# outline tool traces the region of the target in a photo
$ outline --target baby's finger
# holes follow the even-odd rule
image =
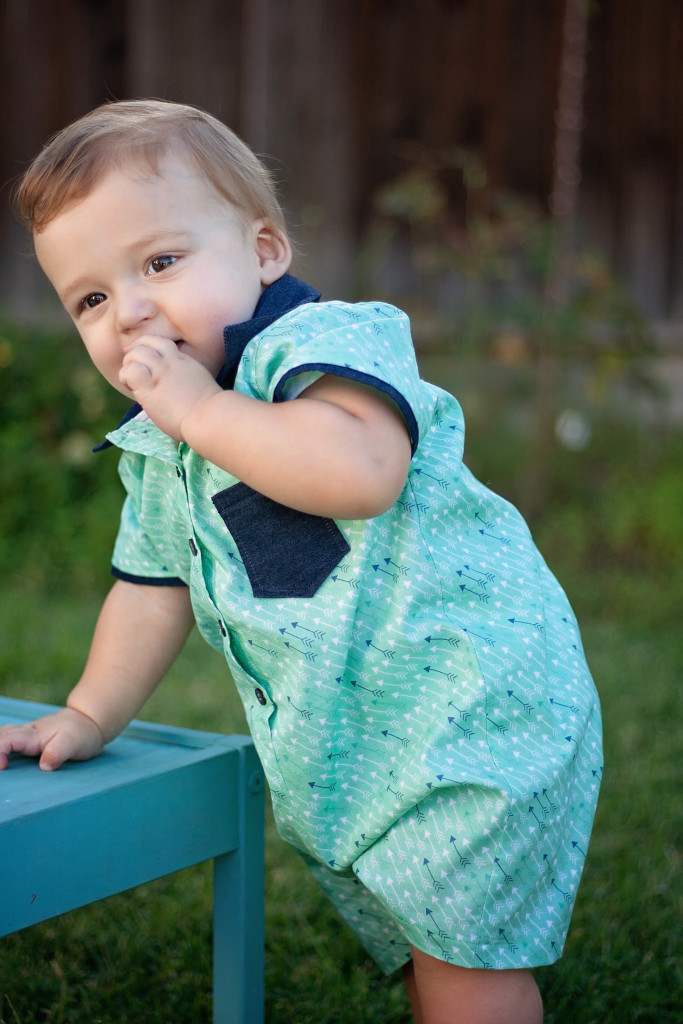
[[[39,767],[44,771],[53,771],[58,769],[71,755],[70,744],[68,740],[65,741],[58,735],[54,737],[46,744],[39,762]]]
[[[78,723],[78,728],[62,729],[54,733],[45,745],[39,764],[40,768],[45,771],[53,771],[57,769],[66,761],[71,760],[80,761],[87,760],[98,755],[101,751],[103,746],[101,733],[95,723],[75,712],[79,716]]]
[[[136,359],[132,359],[124,362],[119,375],[119,381],[133,393],[149,385],[153,379],[154,376],[151,368],[144,363]]]
[[[175,344],[168,339],[156,336],[143,336],[126,348],[119,377],[120,381],[132,392],[148,387],[162,376],[178,355],[178,351]]]
[[[124,349],[125,356],[127,357],[145,353],[165,357],[171,356],[177,354],[177,345],[170,339],[165,337],[154,335],[145,335],[138,338]]]
[[[0,731],[0,770],[4,770],[8,764],[9,755],[14,752],[23,754],[30,757],[38,756],[42,749],[42,741],[39,731],[32,722],[17,726],[8,726]]]

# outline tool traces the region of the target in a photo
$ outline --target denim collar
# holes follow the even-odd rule
[[[234,384],[236,373],[246,345],[258,334],[286,313],[305,303],[316,302],[320,300],[320,293],[295,277],[285,274],[264,290],[258,302],[252,318],[239,324],[227,326],[224,330],[225,362],[216,380],[225,389],[231,388]]]
[[[223,331],[225,352],[225,361],[216,379],[223,389],[233,388],[237,370],[245,348],[254,337],[288,312],[306,303],[318,302],[321,296],[318,291],[291,275],[285,274],[264,290],[257,304],[252,318],[238,324],[226,326]],[[117,429],[133,419],[141,410],[139,403],[133,403],[118,425]],[[94,453],[113,446],[108,439],[93,448]]]

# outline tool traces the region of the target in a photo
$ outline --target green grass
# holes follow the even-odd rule
[[[665,429],[663,416],[644,423],[624,414],[624,392],[593,376],[579,388],[576,374],[567,376],[566,407],[582,409],[591,421],[594,437],[583,452],[554,448],[544,515],[534,528],[540,547],[565,586],[582,623],[585,646],[603,702],[606,770],[594,835],[564,957],[556,966],[536,972],[546,1004],[546,1024],[678,1024],[683,1020],[681,843],[683,806],[680,790],[683,635],[679,622],[683,600],[683,432]],[[114,452],[91,458],[86,451],[118,417],[114,402],[74,341],[6,331],[2,379],[8,400],[0,405],[0,571],[0,693],[61,704],[83,666],[101,595],[92,592],[111,549],[120,494]],[[0,940],[0,1024],[203,1024],[211,1019],[211,872],[206,864]],[[269,813],[266,820],[267,970],[267,1024],[402,1024],[411,1020],[400,977],[384,978],[322,897],[295,853],[277,838]],[[449,356],[426,367],[426,374],[462,396],[468,423],[468,460],[478,477],[515,502],[521,500],[533,397],[527,368],[508,368]],[[144,718],[213,731],[246,732],[243,712],[221,659],[195,636],[145,710]],[[617,409],[602,399],[614,393]]]
[[[584,640],[603,701],[607,768],[591,849],[564,958],[556,966],[536,972],[545,998],[547,1024],[681,1021],[683,1014],[681,963],[681,840],[683,808],[677,775],[681,759],[681,733],[683,641],[680,630],[606,617],[584,621]],[[0,1024],[130,1024],[199,1024],[210,1021],[211,954],[210,950],[211,876],[206,864],[6,938],[0,945]],[[399,977],[384,978],[324,900],[294,853],[278,839],[267,815],[267,1021],[271,1024],[354,1024],[358,1021],[406,1023],[411,1019]],[[0,597],[0,689],[8,695],[61,703],[82,664],[98,606],[93,596],[49,595],[14,579]],[[243,713],[220,658],[195,636],[145,710],[145,717],[198,728],[245,732]],[[661,583],[641,578],[642,600]],[[595,584],[610,594],[619,582],[603,578]],[[595,592],[586,604],[598,604]]]

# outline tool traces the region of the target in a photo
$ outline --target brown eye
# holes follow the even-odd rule
[[[157,274],[167,269],[175,263],[177,257],[165,254],[154,258],[150,262],[149,269],[152,274]]]
[[[106,297],[103,293],[93,293],[82,300],[82,307],[85,309],[93,309],[98,305],[105,301]]]

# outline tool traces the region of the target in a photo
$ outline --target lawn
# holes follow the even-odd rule
[[[540,546],[567,589],[582,624],[584,643],[603,703],[606,769],[593,839],[564,957],[556,966],[536,972],[545,999],[547,1024],[663,1024],[683,1021],[681,843],[683,815],[680,780],[682,758],[683,580],[683,439],[679,433],[595,422],[592,443],[582,452],[556,449],[545,514],[535,525]],[[87,452],[112,416],[93,373],[74,363],[78,353],[57,339],[42,341],[49,360],[17,336],[15,360],[0,415],[0,571],[0,693],[60,704],[80,672],[103,591],[119,496],[111,453],[92,460]],[[211,873],[205,864],[1,940],[0,945],[0,1024],[200,1024],[211,1021]],[[384,978],[323,899],[294,852],[277,839],[269,814],[266,821],[266,1019],[269,1024],[402,1024],[411,1020],[400,977]],[[214,731],[245,732],[244,716],[222,660],[195,635],[143,713],[149,719]],[[526,392],[510,403],[510,378],[497,396],[490,375],[478,392],[475,379],[467,381],[470,460],[479,476],[514,499],[514,468],[524,456],[525,442],[515,415],[527,402]]]
[[[680,844],[683,810],[680,794],[681,733],[683,641],[680,630],[606,620],[584,621],[585,645],[603,699],[607,769],[589,858],[564,958],[555,966],[538,972],[548,1024],[681,1021],[682,1017]],[[0,948],[0,1021],[4,1024],[130,1024],[195,1024],[210,1020],[210,943],[211,881],[209,868],[200,866],[2,940]],[[365,1021],[400,1022],[411,1020],[399,979],[382,977],[321,897],[295,854],[278,839],[267,817],[267,1021],[271,1024],[317,1024]],[[0,598],[0,670],[4,694],[61,702],[84,657],[95,612],[93,597],[53,596],[28,591],[22,580],[13,580]],[[243,715],[220,658],[195,636],[147,708],[144,717],[204,729],[244,732]],[[643,581],[643,596],[657,582]]]

